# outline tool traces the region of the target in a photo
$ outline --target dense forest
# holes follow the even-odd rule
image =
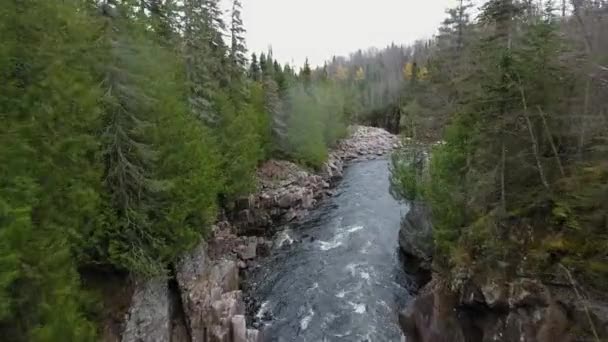
[[[466,0],[450,10],[438,36],[426,46],[408,83],[406,95],[401,99],[406,133],[413,137],[440,122],[445,123],[441,142],[430,149],[430,159],[423,156],[428,147],[412,148],[394,160],[394,180],[402,196],[426,203],[431,211],[435,249],[433,267],[453,285],[464,279],[532,277],[579,286],[592,294],[605,294],[608,281],[608,222],[606,201],[608,194],[608,100],[608,7],[604,1],[539,2],[527,1],[493,0],[485,3],[476,17],[471,16],[472,6]]]
[[[96,341],[100,301],[95,290],[82,285],[85,272],[119,272],[143,278],[167,274],[178,257],[205,237],[221,210],[229,210],[234,200],[255,190],[255,168],[268,158],[288,159],[310,168],[320,168],[334,143],[346,135],[349,122],[380,126],[420,141],[445,140],[433,148],[430,163],[424,171],[396,161],[395,176],[403,196],[428,202],[432,207],[438,265],[448,273],[470,263],[488,270],[509,261],[509,271],[546,272],[559,263],[596,289],[605,290],[608,274],[607,164],[608,114],[608,7],[604,1],[573,0],[569,3],[504,0],[487,1],[475,19],[467,0],[451,11],[435,38],[408,46],[391,45],[381,50],[358,51],[347,57],[334,57],[321,67],[282,65],[270,51],[248,54],[239,0],[233,0],[227,20],[217,0],[40,0],[24,1],[8,0],[0,8],[0,75],[0,113],[3,122],[0,132],[0,335],[11,341]]]
[[[311,68],[306,64],[298,74],[291,66],[281,66],[270,53],[247,59],[240,1],[234,1],[227,21],[216,0],[162,1],[116,0],[10,1],[0,8],[0,35],[4,38],[0,53],[0,72],[4,77],[0,90],[0,111],[3,123],[0,129],[0,335],[12,341],[75,341],[96,340],[97,295],[81,286],[81,272],[121,271],[141,278],[166,274],[171,263],[206,235],[207,227],[216,220],[219,208],[229,207],[232,200],[253,190],[255,169],[259,162],[272,157],[288,158],[316,168],[326,159],[328,147],[345,134],[344,103],[331,79],[312,78]]]

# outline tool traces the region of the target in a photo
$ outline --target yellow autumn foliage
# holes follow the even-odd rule
[[[406,80],[410,80],[413,78],[414,74],[414,64],[410,62],[409,62],[404,65],[403,69],[403,73],[404,77]],[[428,76],[428,69],[425,67],[418,67],[416,71],[417,75],[416,74],[417,79],[425,80]]]

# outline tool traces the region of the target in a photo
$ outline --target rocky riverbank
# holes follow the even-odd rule
[[[320,170],[314,171],[285,160],[270,160],[263,164],[257,171],[258,188],[255,193],[236,201],[234,208],[228,218],[237,228],[240,234],[253,235],[273,235],[275,228],[295,220],[301,219],[324,198],[333,194],[331,189],[342,177],[345,164],[352,161],[369,159],[385,155],[398,145],[398,138],[384,130],[379,128],[360,126],[352,126],[349,138],[340,141],[337,145],[329,154],[327,161]]]
[[[516,342],[545,342],[608,341],[608,305],[604,295],[591,294],[573,280],[567,269],[557,266],[550,282],[538,275],[509,275],[499,270],[474,273],[464,268],[455,276],[450,272],[433,272],[431,280],[424,285],[416,297],[400,314],[400,326],[412,342],[480,342],[493,341]],[[423,203],[414,203],[411,210],[403,219],[399,237],[400,247],[407,256],[408,270],[426,275],[432,272],[433,244],[430,212]]]
[[[375,158],[386,154],[398,145],[398,138],[382,129],[362,126],[353,126],[349,137],[339,143],[331,153],[325,165],[317,172],[302,167],[287,161],[270,160],[258,169],[258,188],[256,192],[237,201],[221,222],[214,226],[211,238],[186,255],[176,264],[173,277],[169,279],[153,279],[136,285],[121,341],[126,342],[144,341],[241,342],[261,342],[262,331],[246,328],[245,306],[240,285],[239,271],[255,264],[255,258],[269,254],[272,244],[267,238],[274,234],[280,226],[302,218],[321,201],[332,194],[332,187],[341,179],[345,165],[352,161]]]

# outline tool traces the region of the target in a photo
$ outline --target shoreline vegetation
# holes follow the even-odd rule
[[[432,279],[400,317],[403,328],[416,341],[486,341],[496,336],[505,341],[600,341],[608,338],[606,293],[608,282],[606,182],[608,178],[606,140],[606,74],[598,70],[596,62],[608,57],[608,47],[603,40],[608,29],[608,7],[577,0],[560,16],[550,1],[542,8],[535,3],[496,0],[486,2],[475,20],[470,17],[471,6],[465,1],[452,10],[428,56],[427,70],[413,73],[408,107],[414,108],[412,120],[423,114],[423,120],[443,121],[442,143],[424,149],[405,146],[393,161],[393,180],[398,193],[423,209],[410,211],[402,225],[401,247],[428,272],[432,272]],[[412,137],[421,129],[413,125],[409,133]]]

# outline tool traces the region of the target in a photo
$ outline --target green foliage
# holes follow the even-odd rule
[[[233,82],[229,86],[221,72],[227,62],[228,48],[220,42],[223,28],[216,2],[204,2],[204,11],[190,12],[167,3],[151,5],[149,13],[135,11],[128,1],[99,4],[73,0],[56,2],[42,1],[10,1],[0,8],[0,33],[4,39],[0,52],[0,72],[4,77],[0,90],[0,115],[3,121],[0,133],[0,334],[10,341],[98,341],[92,315],[98,304],[81,286],[77,269],[119,269],[140,276],[166,274],[168,265],[199,241],[215,218],[218,197],[232,198],[252,190],[255,169],[265,150],[270,150],[270,124],[263,89],[234,76],[244,72],[242,42],[236,36]],[[180,36],[176,27],[180,10],[189,15],[188,35]]]
[[[316,167],[320,167],[327,157],[328,152],[325,140],[321,109],[311,94],[302,87],[292,90],[290,97],[290,105],[289,120],[287,124],[287,131],[289,146],[289,150],[294,159],[311,166]]]
[[[4,339],[15,341],[94,341],[95,329],[82,310],[87,297],[80,289],[76,266],[71,258],[70,241],[72,236],[94,219],[100,204],[99,183],[100,169],[95,157],[98,146],[93,134],[99,127],[99,109],[96,101],[101,92],[90,73],[91,50],[86,49],[88,41],[93,40],[96,23],[87,17],[78,1],[65,1],[58,4],[45,1],[9,2],[0,7],[0,30],[4,43],[0,49],[0,74],[6,75],[0,87],[0,113],[3,123],[0,129],[0,298],[0,334]]]
[[[249,89],[249,97],[250,109],[255,117],[253,124],[258,137],[263,159],[269,159],[273,151],[271,116],[266,105],[266,94],[263,85],[257,82],[254,82]]]
[[[412,201],[423,200],[423,195],[425,180],[424,178],[425,168],[428,168],[425,148],[413,145],[408,147],[406,141],[406,147],[399,151],[395,152],[391,157],[390,172],[391,192],[395,197]]]
[[[314,90],[315,95],[318,106],[317,110],[320,114],[322,120],[324,141],[326,146],[330,147],[334,146],[339,139],[344,138],[347,134],[347,128],[345,114],[345,96],[344,91],[333,83],[325,82],[318,85]]]
[[[451,11],[430,57],[429,74],[427,80],[420,80],[407,96],[402,108],[405,118],[402,123],[410,135],[410,127],[421,127],[411,122],[418,115],[441,121],[445,112],[450,119],[443,133],[443,142],[432,147],[427,173],[413,167],[411,154],[396,155],[392,170],[395,192],[409,198],[425,200],[431,207],[436,249],[435,262],[445,270],[468,268],[474,277],[499,265],[502,271],[559,276],[554,270],[561,264],[571,270],[578,281],[604,291],[608,282],[608,266],[605,199],[608,193],[606,171],[606,121],[601,118],[607,104],[601,97],[601,87],[580,66],[608,53],[605,48],[586,52],[587,56],[572,54],[579,42],[563,37],[575,37],[581,41],[590,38],[571,33],[571,28],[548,11],[528,2],[495,0],[485,3],[479,22],[467,24],[460,32],[458,11]],[[446,99],[444,104],[428,100],[429,91],[434,97]],[[601,28],[586,33],[601,37]]]
[[[218,129],[222,162],[222,174],[224,178],[224,187],[221,193],[229,200],[233,200],[240,195],[248,194],[255,189],[255,173],[256,167],[263,156],[263,148],[260,142],[259,132],[263,129],[261,125],[264,121],[265,112],[257,112],[253,105],[248,104],[240,108],[236,108],[234,101],[230,101],[227,97],[217,99],[219,111],[222,115],[222,123]]]

